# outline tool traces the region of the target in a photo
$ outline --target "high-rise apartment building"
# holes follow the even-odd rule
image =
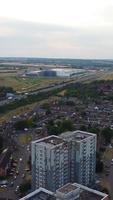
[[[70,181],[73,182],[77,182],[84,185],[91,185],[93,182],[95,178],[95,174],[96,158],[96,134],[80,131],[75,131],[71,132],[67,132],[60,135],[60,137],[70,143]]]
[[[95,134],[79,131],[75,131],[73,132],[67,132],[62,134],[58,137],[53,135],[36,141],[32,142],[32,180],[33,189],[40,188],[38,187],[43,187],[49,190],[54,191],[69,182],[77,182],[81,184],[88,185],[89,185],[94,181],[95,177],[96,152],[96,136]]]
[[[58,188],[69,182],[70,178],[69,161],[69,146],[68,142],[59,137],[55,136],[50,136],[45,138],[32,142],[32,171],[33,189],[40,188],[38,187],[43,187],[49,190],[54,191]]]

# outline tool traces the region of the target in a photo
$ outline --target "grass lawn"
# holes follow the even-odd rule
[[[9,86],[13,88],[15,90],[19,92],[26,92],[34,90],[42,87],[49,86],[51,84],[58,83],[62,81],[63,81],[63,79],[55,77],[56,78],[40,78],[42,77],[38,78],[39,77],[35,78],[31,78],[33,77],[27,78],[22,78],[18,76],[14,73],[13,74],[9,73],[0,73],[0,86]]]
[[[101,186],[104,188],[108,188],[106,189],[110,190],[110,184],[107,178],[108,177],[103,177],[101,182]]]
[[[113,149],[111,148],[107,148],[106,151],[105,150],[103,157],[104,155],[104,159],[106,159],[110,161],[111,161],[111,160],[113,157]]]
[[[18,116],[16,115],[25,114],[23,113],[28,112],[32,110],[37,104],[38,103],[35,103],[21,107],[18,108],[14,110],[0,116],[0,124],[4,122],[6,122],[10,120],[13,116]]]
[[[61,97],[65,96],[66,90],[62,90],[62,91],[57,94],[61,96],[63,96]]]
[[[32,136],[28,133],[29,134],[25,133],[27,134],[22,134],[19,136],[19,140],[21,144],[25,144],[29,143],[32,139]]]
[[[104,74],[104,75],[99,78],[99,80],[113,80],[113,71],[109,71]]]

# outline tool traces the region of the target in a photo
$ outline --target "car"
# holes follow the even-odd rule
[[[12,176],[13,176],[13,172],[10,172],[9,175]]]
[[[16,174],[17,175],[19,175],[19,171],[17,169]]]
[[[15,193],[18,193],[19,187],[18,185],[15,190]]]
[[[25,174],[22,174],[22,178],[26,177],[25,176]]]
[[[2,189],[3,187],[3,185],[0,186]]]
[[[16,177],[18,176],[14,176],[14,179],[18,178]]]
[[[31,170],[28,168],[26,168],[25,171],[29,172]]]
[[[22,158],[21,158],[18,160],[22,161]]]
[[[3,188],[6,188],[8,186],[6,185],[2,185]]]
[[[24,131],[28,131],[28,128],[24,128]]]
[[[13,167],[17,167],[17,163],[13,163]]]
[[[28,145],[27,147],[27,151],[30,151],[30,147]]]
[[[14,186],[14,182],[13,181],[10,183],[10,187],[13,187]]]
[[[111,165],[113,165],[113,158],[111,161]]]
[[[12,174],[15,170],[13,167],[11,170]]]
[[[16,119],[18,117],[14,116],[13,115],[13,119]]]

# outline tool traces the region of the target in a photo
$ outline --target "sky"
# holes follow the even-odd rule
[[[0,0],[0,56],[37,57],[67,58],[90,58],[100,59],[113,59],[113,0]]]

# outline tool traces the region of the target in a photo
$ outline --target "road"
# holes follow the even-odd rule
[[[18,161],[18,165],[17,169],[19,173],[17,176],[16,180],[13,179],[15,178],[11,178],[9,181],[10,184],[13,180],[14,184],[14,186],[12,187],[9,186],[9,183],[6,189],[3,189],[6,191],[0,191],[0,197],[3,198],[8,198],[6,199],[11,198],[12,200],[16,200],[19,199],[19,198],[14,191],[15,191],[16,187],[20,185],[23,181],[23,179],[22,175],[26,173],[25,170],[27,163],[27,162],[29,158],[30,152],[28,152],[27,147],[27,145],[24,145],[24,147],[21,146],[20,150],[17,157]],[[21,158],[23,160],[18,160]]]
[[[110,170],[109,179],[110,193],[111,199],[113,199],[113,165],[111,165]]]

